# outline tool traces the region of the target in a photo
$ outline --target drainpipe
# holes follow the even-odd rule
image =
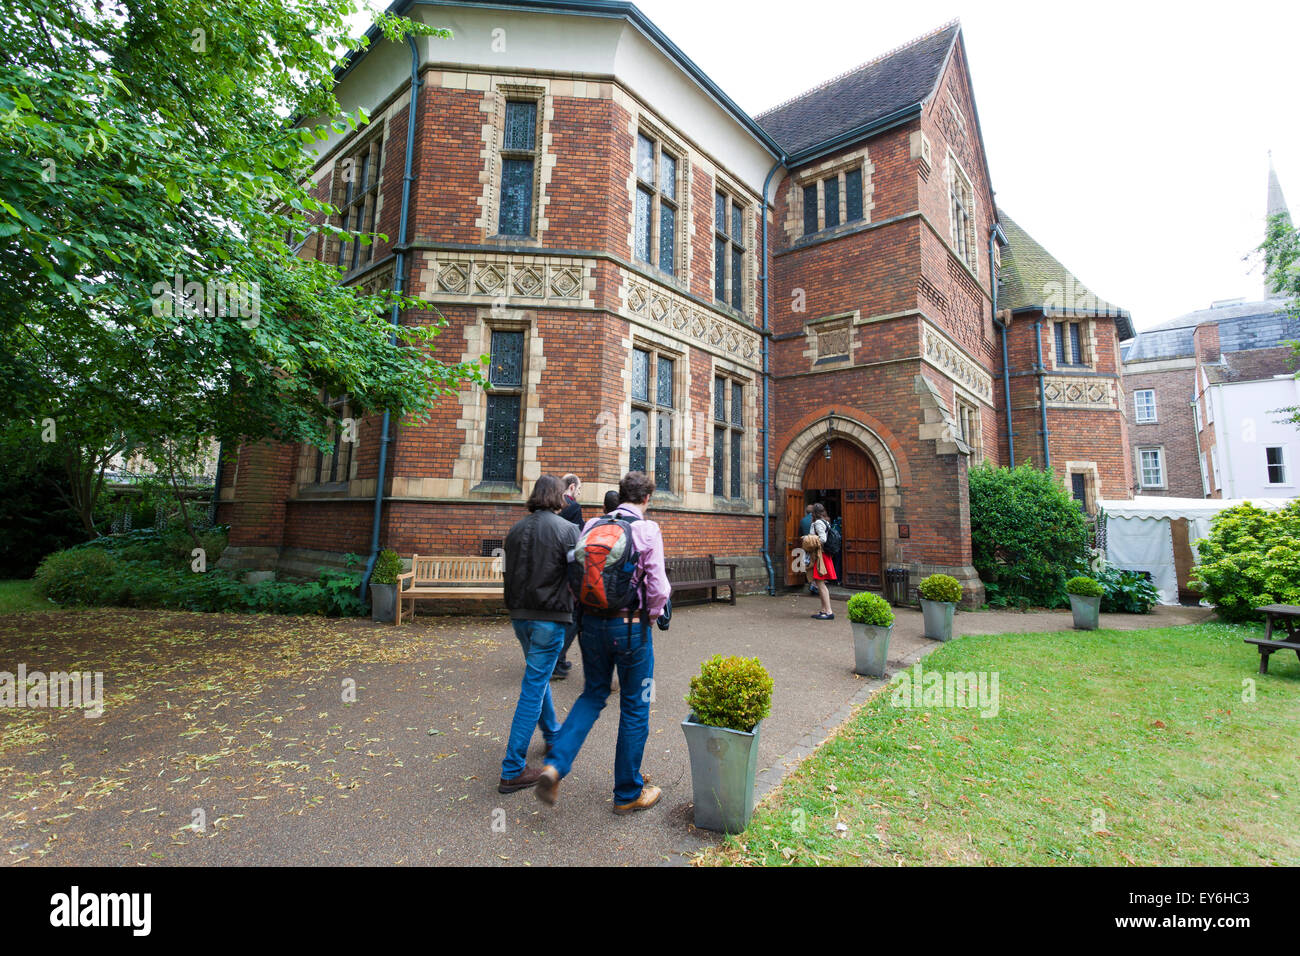
[[[1051,465],[1045,396],[1045,369],[1043,363],[1041,333],[1042,321],[1039,317],[1034,322],[1036,350],[1036,365],[1035,370],[1038,380],[1039,399],[1041,420],[1042,440],[1044,455],[1044,470],[1051,470]]]
[[[406,38],[411,52],[411,73],[407,136],[405,151],[403,184],[393,285],[393,292],[401,297],[405,286],[410,195],[413,178],[413,153],[419,88],[423,84],[419,77],[419,52],[414,37],[408,34]],[[385,408],[382,418],[376,491],[373,506],[372,529],[370,552],[361,584],[361,600],[366,603],[369,583],[378,555],[382,508],[389,446],[391,441],[391,415]],[[390,347],[397,348],[397,327],[400,323],[400,311],[398,303],[394,301],[390,316]]]
[[[994,241],[1003,247],[1008,246],[1008,241],[999,224],[995,223],[990,232],[988,249],[991,298],[991,308],[994,322],[1000,330],[1006,417],[1006,428],[1010,467],[1015,468],[1014,443],[1012,421],[1011,398],[1009,383],[1009,365],[1007,339],[1007,327],[998,317],[998,279],[994,249]]]
[[[762,474],[763,520],[763,542],[762,553],[768,578],[767,594],[776,595],[776,578],[770,550],[770,468],[769,445],[770,415],[770,382],[769,359],[770,347],[769,322],[769,273],[770,269],[768,227],[768,191],[773,175],[785,164],[785,157],[783,153],[767,175],[764,184],[760,210],[762,271],[760,278],[762,286],[762,350],[763,411],[762,440],[763,467]]]

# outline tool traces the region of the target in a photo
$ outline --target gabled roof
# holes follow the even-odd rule
[[[1128,312],[1097,296],[1088,289],[1063,265],[1002,210],[998,209],[998,218],[1009,244],[1003,249],[999,279],[999,309],[1006,308],[1012,311],[1042,311],[1065,315],[1114,317],[1121,341],[1134,336],[1131,317]]]
[[[792,158],[801,152],[858,129],[864,129],[922,105],[934,93],[960,30],[960,25],[955,21],[935,31],[853,69],[757,116],[757,121]]]

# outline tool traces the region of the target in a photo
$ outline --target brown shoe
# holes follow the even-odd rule
[[[557,769],[547,764],[540,772],[536,782],[535,794],[539,800],[550,805],[556,805],[558,798],[558,789],[561,779]]]
[[[511,779],[500,778],[498,788],[499,793],[510,793],[536,785],[543,772],[540,768],[526,767],[521,774]]]
[[[616,814],[623,815],[651,808],[659,801],[662,795],[661,789],[656,786],[646,785],[637,799],[631,802],[623,804],[615,804],[612,811]]]

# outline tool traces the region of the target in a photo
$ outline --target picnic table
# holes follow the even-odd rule
[[[1274,604],[1259,608],[1266,616],[1266,633],[1264,638],[1246,638],[1246,643],[1258,645],[1260,657],[1259,674],[1267,674],[1269,656],[1277,650],[1293,649],[1300,659],[1300,637],[1297,633],[1297,621],[1300,621],[1300,606]],[[1274,639],[1275,624],[1286,633],[1286,639]]]

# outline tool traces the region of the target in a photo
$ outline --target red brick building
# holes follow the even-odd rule
[[[1116,337],[1131,333],[1122,312],[1048,301],[1037,271],[1016,280],[1013,307],[995,322],[996,277],[1010,234],[999,226],[961,30],[953,23],[751,119],[630,4],[519,0],[489,5],[393,5],[400,12],[452,30],[455,38],[397,46],[378,40],[340,75],[339,100],[371,112],[368,126],[322,144],[313,182],[343,211],[344,224],[390,237],[367,247],[309,237],[301,253],[342,265],[344,282],[394,284],[434,304],[449,321],[436,346],[446,361],[490,356],[489,388],[465,387],[420,424],[392,422],[386,449],[381,415],[347,421],[330,450],[267,445],[245,449],[222,475],[220,517],[232,525],[227,564],[295,571],[371,550],[372,537],[402,553],[480,553],[498,545],[540,473],[579,473],[589,515],[626,470],[641,468],[656,477],[655,511],[670,552],[736,559],[753,588],[795,582],[790,552],[805,502],[819,499],[844,520],[843,580],[853,588],[880,588],[887,566],[955,574],[977,604],[983,591],[971,564],[967,475],[974,462],[1036,459],[1040,436],[1028,412],[1007,436],[1006,391],[1018,416],[1036,400],[1039,381],[1064,390],[1046,400],[1052,465],[1065,481],[1082,468],[1109,495],[1128,481],[1111,478],[1113,442],[1124,442]],[[1035,321],[1059,306],[1084,336],[1086,361],[1065,367],[1030,360],[1024,341]],[[411,189],[402,217],[409,126]],[[1002,378],[1005,335],[1011,375]]]

